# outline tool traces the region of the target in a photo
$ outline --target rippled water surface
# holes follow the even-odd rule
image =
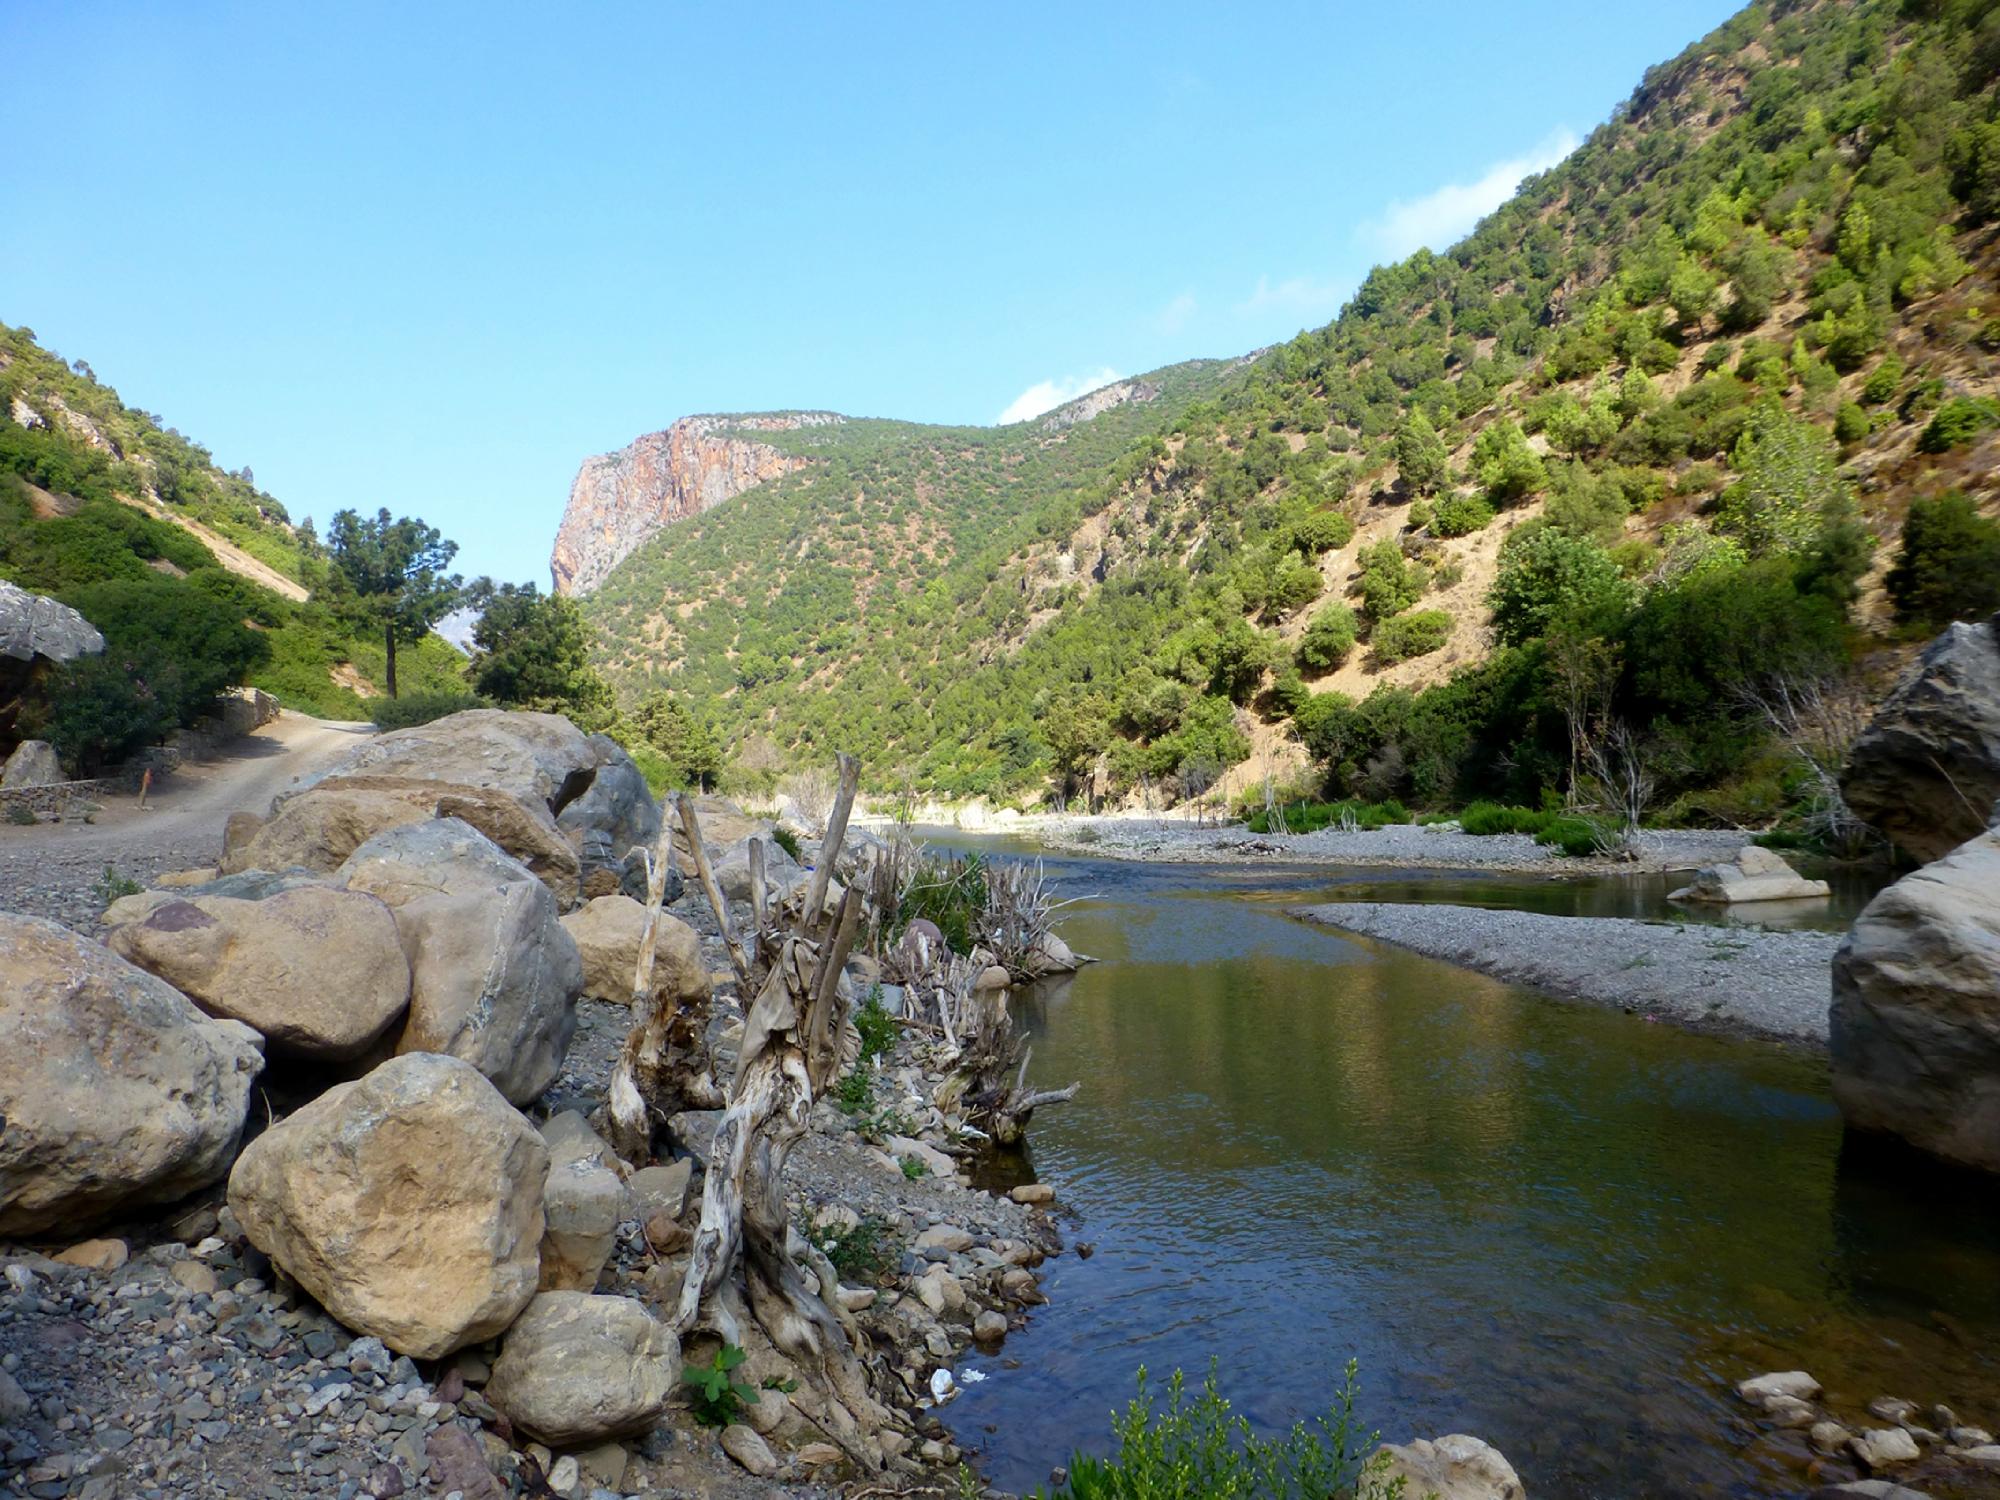
[[[1612,1012],[1557,1002],[1403,952],[1361,944],[1289,920],[1284,906],[1329,892],[1383,900],[1399,876],[1267,872],[1052,860],[1067,890],[1091,894],[1062,927],[1073,945],[1106,961],[1023,999],[1039,1082],[1085,1084],[1077,1102],[1036,1117],[1033,1168],[1060,1186],[1070,1240],[1096,1246],[1044,1268],[1052,1304],[979,1365],[989,1376],[946,1410],[1001,1487],[1031,1490],[1071,1448],[1104,1449],[1110,1411],[1131,1396],[1134,1369],[1221,1366],[1226,1387],[1255,1422],[1282,1425],[1311,1412],[1350,1354],[1361,1362],[1366,1417],[1389,1439],[1470,1430],[1506,1451],[1536,1497],[1790,1494],[1809,1487],[1802,1441],[1757,1430],[1728,1391],[1735,1379],[1770,1368],[1809,1368],[1845,1416],[1880,1392],[1953,1402],[1967,1419],[2000,1426],[2000,1197],[1989,1184],[1844,1149],[1822,1061],[1767,1045],[1700,1037]],[[1410,878],[1402,899],[1468,900],[1464,883]],[[1956,1486],[1926,1467],[1922,1486],[1938,1496],[2000,1493]],[[1522,906],[1551,888],[1520,881]]]

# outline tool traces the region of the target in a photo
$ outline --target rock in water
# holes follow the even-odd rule
[[[397,1051],[445,1053],[474,1064],[516,1105],[531,1103],[557,1076],[575,1028],[574,1003],[583,979],[576,944],[561,926],[552,894],[526,868],[470,826],[454,818],[395,827],[372,838],[355,851],[338,875],[347,888],[378,895],[392,909],[412,971],[411,1011]]]
[[[1892,1134],[1945,1159],[2000,1173],[2000,832],[1988,832],[1881,892],[1862,913],[1834,957],[1830,1038],[1833,1092],[1849,1126]]]
[[[268,819],[227,845],[221,869],[226,874],[253,869],[334,872],[364,841],[389,828],[439,818],[458,817],[500,846],[543,881],[564,908],[576,904],[579,878],[578,858],[541,802],[525,802],[506,790],[403,776],[343,776],[277,798]]]
[[[211,1019],[165,982],[57,924],[37,918],[0,913],[0,1186],[0,1237],[83,1229],[119,1212],[176,1199],[219,1180],[227,1172],[245,1121],[252,1085],[262,1066],[261,1041],[241,1023]]]
[[[1691,884],[1671,893],[1669,900],[1705,903],[1737,903],[1825,898],[1830,892],[1828,882],[1801,878],[1780,855],[1760,846],[1745,846],[1734,861],[1700,869]]]
[[[562,918],[562,924],[578,947],[583,969],[583,994],[620,1005],[630,1002],[647,909],[629,896],[616,894],[593,898],[580,909]],[[697,934],[685,923],[662,911],[657,920],[653,989],[655,996],[701,1003],[709,999],[710,983]]]
[[[1936,860],[1982,830],[2000,792],[2000,616],[1979,624],[1953,623],[1924,650],[1914,671],[1883,704],[1853,746],[1841,778],[1842,789],[1853,811],[1918,860]]]
[[[105,941],[115,952],[175,985],[209,1014],[241,1020],[263,1034],[273,1054],[340,1062],[360,1056],[404,1013],[412,980],[392,913],[376,896],[310,884],[259,900],[197,895],[156,905],[141,921],[111,927]]]
[[[19,744],[0,769],[0,790],[56,785],[67,780],[55,751],[47,741],[27,740]]]
[[[1518,1475],[1500,1452],[1476,1437],[1456,1433],[1432,1440],[1417,1439],[1408,1444],[1384,1444],[1378,1451],[1387,1459],[1369,1496],[1383,1495],[1396,1478],[1403,1478],[1408,1496],[1435,1496],[1437,1500],[1524,1500],[1525,1491]]]
[[[524,1432],[554,1447],[577,1447],[643,1430],[660,1416],[680,1374],[680,1347],[672,1331],[631,1298],[552,1290],[538,1295],[509,1331],[484,1394]]]
[[[504,1331],[531,1299],[537,1286],[548,1153],[539,1135],[478,1071],[456,1058],[413,1053],[392,1059],[357,1082],[337,1086],[266,1132],[245,1150],[229,1179],[228,1202],[248,1237],[343,1323],[415,1358],[436,1358]]]

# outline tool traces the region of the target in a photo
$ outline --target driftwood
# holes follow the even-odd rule
[[[607,1115],[612,1148],[625,1160],[640,1164],[652,1159],[654,1137],[679,1111],[720,1107],[725,1099],[713,1079],[706,1041],[709,1012],[706,1002],[684,1003],[677,997],[655,995],[653,985],[659,924],[667,875],[673,858],[671,829],[664,824],[655,850],[643,850],[648,886],[647,916],[634,974],[631,1007],[645,1019],[631,1032],[613,1068],[608,1093]]]
[[[871,1394],[853,1323],[833,1296],[838,1279],[828,1260],[792,1228],[786,1216],[782,1185],[788,1155],[806,1132],[813,1103],[838,1074],[846,1007],[840,980],[860,927],[862,896],[849,889],[831,915],[826,910],[829,880],[858,785],[859,763],[841,755],[839,788],[813,881],[788,931],[771,925],[760,861],[752,866],[753,931],[748,948],[730,938],[727,912],[689,806],[681,804],[689,845],[747,995],[755,977],[755,998],[747,1009],[734,1079],[707,1155],[701,1214],[672,1327],[682,1338],[701,1326],[740,1346],[750,1321],[801,1373],[793,1404],[857,1462],[873,1470],[885,1461],[877,1435],[893,1417]]]

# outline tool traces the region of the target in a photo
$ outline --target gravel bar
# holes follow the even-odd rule
[[[1840,934],[1689,925],[1622,918],[1569,917],[1441,904],[1355,903],[1297,907],[1292,913],[1304,920],[1386,942],[1556,996],[1618,1008],[1699,1030],[1755,1036],[1823,1048],[1828,1037],[1829,968]]]

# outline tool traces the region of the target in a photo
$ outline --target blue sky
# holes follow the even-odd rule
[[[690,412],[808,406],[924,420],[990,423],[1098,382],[1195,355],[1235,355],[1326,321],[1372,263],[1457,237],[1530,166],[1545,165],[1626,97],[1642,73],[1730,15],[1728,0],[1542,4],[696,7],[663,6],[73,4],[0,4],[10,144],[0,156],[0,319],[22,325],[258,480],[299,515],[381,505],[426,516],[460,542],[466,571],[545,582],[547,550],[578,461]]]

